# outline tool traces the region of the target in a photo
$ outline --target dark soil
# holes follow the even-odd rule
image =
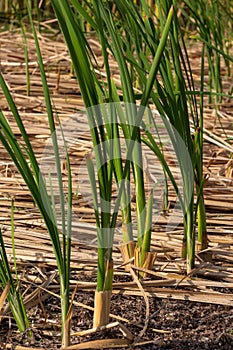
[[[144,345],[137,345],[130,348],[139,349],[147,349],[204,350],[233,349],[233,307],[194,302],[163,299],[150,298],[150,319],[148,328],[142,339],[138,339],[138,343],[144,343]],[[36,306],[30,310],[29,315],[32,328],[32,338],[28,337],[28,334],[20,334],[18,333],[13,320],[5,319],[2,321],[0,331],[0,349],[5,349],[6,343],[8,348],[14,349],[16,345],[22,345],[30,347],[39,347],[49,349],[58,349],[61,345],[60,320],[60,309],[59,300],[55,297],[51,297],[41,304]],[[145,302],[143,298],[130,296],[118,295],[112,295],[111,313],[128,319],[130,323],[124,325],[137,337],[144,325],[145,321]],[[73,309],[72,324],[72,333],[92,328],[92,324],[93,312],[87,309],[75,306]],[[123,338],[122,334],[118,329],[114,328],[106,332],[99,332],[83,337],[72,337],[71,342],[73,344],[96,339],[113,338]],[[77,292],[75,300],[89,306],[93,306],[94,292]],[[116,321],[112,318],[110,322]],[[225,291],[229,293],[230,289]]]

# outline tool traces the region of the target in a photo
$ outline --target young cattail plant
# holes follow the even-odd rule
[[[148,74],[147,81],[143,89],[139,109],[136,105],[136,95],[125,56],[124,47],[124,42],[118,34],[115,19],[111,12],[109,3],[102,1],[90,1],[91,14],[84,11],[79,2],[73,2],[74,7],[85,19],[97,33],[101,46],[107,80],[103,85],[95,72],[92,62],[92,57],[78,19],[67,0],[52,1],[56,15],[68,47],[86,108],[97,168],[97,188],[94,165],[90,156],[87,161],[96,218],[96,223],[98,238],[98,263],[96,300],[94,319],[94,325],[99,326],[106,323],[108,319],[110,294],[112,286],[112,248],[113,236],[116,223],[118,208],[122,209],[123,242],[133,241],[132,232],[130,206],[128,205],[129,191],[124,180],[130,180],[130,167],[132,167],[134,182],[136,189],[136,210],[138,230],[139,264],[143,264],[143,260],[150,247],[150,243],[152,196],[149,197],[149,201],[146,209],[142,163],[141,146],[135,150],[134,145],[141,143],[140,130],[141,121],[143,117],[145,107],[148,103],[168,35],[172,19],[173,9],[171,9],[161,35],[160,43]],[[109,48],[119,68],[121,80],[121,90],[119,94],[111,75],[111,71],[109,61]],[[112,198],[112,181],[114,175],[118,190],[118,195],[111,218],[110,211],[110,205]],[[124,135],[126,147],[126,161],[123,167],[119,137],[120,129]],[[107,100],[112,113],[107,113],[111,118],[106,121],[103,104]],[[120,123],[114,118],[117,111]],[[109,241],[108,247],[101,244]],[[120,107],[121,100],[125,108]],[[99,187],[99,194],[96,192]]]
[[[13,276],[13,270],[10,266],[7,255],[5,247],[3,235],[0,229],[0,289],[6,293],[4,299],[7,299],[8,303],[17,326],[20,332],[25,331],[29,326],[29,322],[27,316],[25,307],[23,301],[20,285],[18,278],[16,256],[15,248],[14,231],[15,227],[14,226],[14,203],[12,202],[11,220],[12,234],[12,250],[14,261],[14,271],[15,279]],[[3,305],[0,305],[0,309],[1,309]]]
[[[197,249],[200,251],[206,249],[208,244],[203,188],[205,184],[205,179],[203,175],[203,117],[205,100],[206,86],[208,87],[208,103],[210,103],[218,109],[218,105],[222,100],[223,93],[222,88],[222,72],[220,63],[223,59],[229,76],[230,70],[230,64],[233,60],[229,53],[229,44],[232,40],[232,33],[231,26],[232,20],[228,2],[210,1],[199,0],[194,2],[188,1],[184,1],[184,5],[181,10],[185,17],[192,20],[192,27],[194,24],[195,33],[192,37],[192,39],[200,42],[202,46],[201,68],[200,75],[200,90],[195,92],[199,97],[199,125],[196,125],[196,130],[194,138],[194,147],[196,155],[195,174],[195,183],[197,199],[197,211],[198,233]],[[208,82],[204,81],[206,65],[208,70]]]
[[[71,220],[72,196],[71,175],[68,156],[66,158],[68,173],[68,210],[65,209],[64,196],[64,192],[62,180],[62,174],[56,132],[55,124],[51,101],[41,54],[35,28],[33,24],[30,6],[28,6],[28,13],[34,36],[42,82],[48,117],[49,125],[53,143],[53,150],[56,167],[57,178],[59,186],[60,200],[60,208],[62,221],[61,228],[61,234],[54,214],[53,201],[47,188],[43,177],[40,171],[39,164],[34,151],[15,103],[2,74],[0,72],[0,85],[7,101],[10,109],[23,138],[23,142],[19,143],[16,138],[8,121],[1,110],[0,115],[0,124],[1,128],[0,135],[0,139],[3,145],[14,162],[19,172],[23,178],[43,218],[48,230],[51,240],[56,258],[60,279],[61,310],[62,316],[62,346],[69,346],[69,335],[70,335],[68,314],[69,308],[69,287],[70,265],[71,233]]]
[[[154,85],[154,89],[151,93],[151,99],[156,107],[161,116],[165,117],[164,121],[169,120],[167,127],[178,161],[183,181],[183,200],[184,230],[183,256],[187,258],[187,270],[189,271],[194,267],[195,247],[195,224],[194,201],[194,192],[195,184],[194,179],[199,179],[198,196],[198,201],[201,215],[199,216],[203,221],[198,225],[204,229],[205,217],[203,198],[202,165],[202,141],[200,129],[200,121],[198,115],[198,109],[195,94],[190,92],[195,91],[191,68],[176,13],[177,9],[174,1],[156,1],[156,19],[152,15],[147,3],[143,0],[141,12],[130,2],[120,1],[118,2],[123,23],[125,30],[132,34],[131,36],[132,40],[131,51],[127,49],[126,54],[129,64],[133,65],[136,72],[139,77],[140,89],[143,89],[146,83],[146,73],[150,69],[151,61],[150,56],[155,57],[160,40],[161,31],[163,30],[168,14],[169,9],[173,3],[175,7],[174,12],[174,19],[171,26],[169,34],[169,39],[166,44],[165,53],[161,59],[159,67],[159,76],[155,80]],[[187,148],[188,152],[193,164],[189,170],[187,167],[186,156],[181,152],[177,138],[170,127],[170,123],[179,134]],[[143,38],[144,46],[141,47],[137,45],[137,38]],[[150,140],[145,140],[152,150],[157,151]],[[195,136],[193,140],[190,118],[195,130]]]

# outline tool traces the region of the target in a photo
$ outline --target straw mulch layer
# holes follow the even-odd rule
[[[157,216],[153,226],[152,249],[158,253],[152,276],[141,283],[141,288],[131,275],[119,267],[122,262],[118,246],[120,242],[120,218],[115,239],[116,243],[114,247],[115,279],[113,293],[111,324],[108,330],[102,332],[92,331],[82,332],[91,329],[93,313],[93,296],[95,288],[97,255],[96,254],[96,240],[93,210],[87,199],[88,195],[81,191],[74,198],[75,227],[72,248],[72,272],[71,289],[74,290],[78,280],[78,286],[73,307],[72,330],[72,344],[78,344],[74,349],[109,348],[128,348],[132,342],[135,349],[233,349],[232,325],[233,279],[233,176],[232,145],[221,146],[219,140],[232,139],[233,101],[225,99],[217,113],[211,106],[206,105],[205,114],[205,149],[204,160],[207,179],[205,189],[209,245],[208,261],[197,255],[197,264],[192,276],[185,276],[185,263],[180,257],[183,230],[181,213],[175,206],[176,199],[174,193],[170,193],[170,207],[168,211]],[[15,199],[15,241],[21,284],[25,292],[25,299],[32,328],[33,338],[18,333],[7,309],[1,322],[0,335],[0,349],[11,348],[23,349],[22,345],[52,349],[60,346],[60,317],[59,282],[55,274],[56,264],[48,234],[26,187],[4,149],[0,145],[0,220],[9,257],[11,256],[11,198]],[[30,96],[26,94],[27,89],[22,39],[19,32],[0,33],[0,59],[1,69],[15,100],[39,160],[45,158],[45,147],[49,134],[45,106],[35,51],[32,37],[28,36],[30,80]],[[54,38],[40,36],[40,42],[48,77],[54,108],[62,122],[69,118],[78,110],[82,108],[82,100],[75,77],[70,73],[71,65],[68,53],[64,44],[54,31]],[[84,119],[79,119],[82,136],[70,149],[70,156],[74,177],[74,189],[78,186],[77,176],[80,172],[80,164],[91,146],[90,137],[86,132],[88,127]],[[194,44],[190,49],[193,65],[198,83],[201,48]],[[0,107],[13,125],[13,119],[4,98],[0,92]],[[101,65],[100,49],[94,38],[89,39]],[[225,77],[223,87],[226,93],[230,87],[230,79]],[[120,83],[117,68],[113,77]],[[14,125],[17,138],[21,137]],[[104,79],[103,73],[99,70],[99,75]],[[64,166],[64,177],[67,170]],[[89,342],[84,347],[83,342]],[[151,169],[156,172],[156,167]]]

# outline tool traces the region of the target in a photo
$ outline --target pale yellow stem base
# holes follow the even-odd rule
[[[93,328],[97,327],[106,326],[109,322],[110,307],[112,290],[106,290],[104,291],[95,291],[95,302],[94,311]]]
[[[124,263],[128,263],[127,262],[134,257],[136,246],[136,242],[131,241],[127,243],[122,245],[119,247],[121,252],[122,258]],[[125,266],[125,270],[128,271],[130,270],[130,264],[126,264]]]
[[[145,253],[144,259],[143,263],[140,262],[141,254],[140,249],[135,242],[132,241],[127,243],[120,246],[120,250],[122,255],[123,262],[126,263],[125,268],[126,272],[130,270],[130,264],[126,264],[134,257],[134,261],[131,263],[133,264],[137,267],[139,267],[143,268],[147,270],[152,270],[157,256],[157,252],[149,252]],[[142,277],[147,277],[150,275],[145,272],[140,271],[139,276]]]

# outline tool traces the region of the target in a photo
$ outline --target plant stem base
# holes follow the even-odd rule
[[[106,290],[104,291],[95,291],[95,303],[94,312],[93,327],[99,327],[107,325],[109,322],[110,305],[111,301],[111,297],[112,291],[110,290]]]
[[[141,261],[141,251],[140,247],[137,246],[136,242],[131,241],[126,244],[121,245],[120,248],[122,256],[124,263],[127,263],[130,259],[134,257],[134,265],[138,267],[141,267],[148,270],[152,270],[157,256],[157,252],[146,252],[144,255],[143,261]],[[147,277],[150,275],[145,272],[141,272],[139,273],[140,277]],[[129,272],[130,266],[131,265],[127,264],[125,266],[125,270]]]
[[[132,241],[129,242],[124,244],[120,246],[120,249],[122,257],[124,263],[126,263],[131,259],[134,257],[136,246],[136,242]],[[125,265],[125,270],[128,271],[129,271],[130,267],[130,265],[128,264]]]

